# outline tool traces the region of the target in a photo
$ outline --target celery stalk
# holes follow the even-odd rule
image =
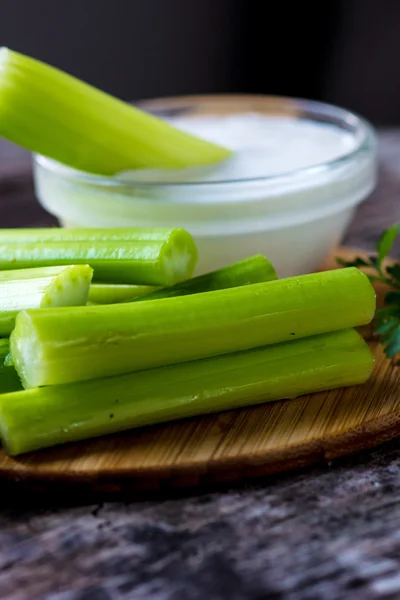
[[[0,433],[6,452],[15,455],[58,444],[94,437],[141,426],[281,399],[293,398],[303,394],[363,383],[370,376],[373,365],[373,356],[363,339],[352,329],[219,357],[119,376],[43,388],[38,388],[0,396]]]
[[[366,275],[354,267],[205,293],[145,302],[73,308],[30,310],[20,312],[10,339],[13,361],[25,387],[49,385],[113,375],[214,356],[366,324],[372,320],[375,308],[375,293]]]
[[[23,269],[12,271],[0,271],[0,335],[8,335],[13,329],[17,313],[22,309],[31,308],[70,306],[81,306],[86,304],[93,270],[87,265],[72,265],[63,267],[53,267],[30,269]]]
[[[271,263],[262,255],[256,255],[215,271],[184,281],[173,286],[152,291],[152,292],[131,298],[132,301],[152,300],[212,291],[221,289],[225,289],[262,282],[276,280],[277,275]]]
[[[0,48],[0,135],[32,151],[49,157],[76,169],[104,175],[112,175],[124,170],[161,168],[177,169],[219,162],[232,154],[229,150],[174,128],[166,122],[129,105],[55,68],[6,48]]]
[[[0,234],[0,269],[10,269],[72,264],[89,264],[94,270],[94,277],[96,281],[151,285],[172,285],[191,276],[197,259],[197,252],[193,239],[189,233],[182,229],[157,231],[158,239],[135,239],[136,231],[126,233],[122,230],[121,237],[107,240],[103,229],[98,239],[86,240],[46,240],[45,235],[41,241],[28,239],[22,242],[24,234],[10,234],[7,239],[5,233]]]
[[[10,347],[9,338],[4,338],[0,339],[0,367],[5,364],[5,362],[10,352]]]
[[[45,228],[0,228],[0,245],[5,244],[27,242],[34,242],[45,243],[60,242],[64,243],[75,242],[137,242],[152,241],[165,242],[169,240],[171,236],[179,235],[184,236],[188,235],[185,230],[173,228],[143,228],[139,227],[119,228],[72,228],[49,227]]]
[[[89,302],[95,304],[110,304],[122,302],[130,302],[144,300],[151,300],[217,290],[277,279],[276,273],[270,262],[260,254],[238,262],[224,268],[182,282],[169,287],[161,288],[156,288],[148,286],[141,286],[110,284],[92,284],[89,293]]]
[[[95,304],[108,304],[146,300],[150,300],[187,295],[252,284],[277,279],[276,273],[270,262],[263,255],[258,255],[243,260],[221,269],[184,281],[173,286],[158,289],[150,286],[141,286],[110,284],[92,284],[89,293],[89,302]]]
[[[124,302],[129,302],[137,299],[138,298],[151,294],[158,288],[150,286],[143,286],[123,284],[93,284],[90,286],[88,302],[92,304],[112,304]]]

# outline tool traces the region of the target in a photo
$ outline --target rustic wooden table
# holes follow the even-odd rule
[[[100,498],[76,497],[71,489],[51,498],[40,492],[28,491],[17,484],[0,492],[0,600],[98,600],[119,599],[184,600],[326,600],[400,598],[400,462],[399,443],[394,441],[380,448],[315,469],[273,478],[242,487],[164,498]],[[380,135],[380,181],[377,191],[361,208],[345,239],[346,243],[371,249],[382,228],[400,219],[400,130],[387,130]],[[0,183],[1,227],[44,226],[56,222],[39,208],[33,198],[29,156],[4,142],[0,147]],[[400,256],[400,243],[394,252]]]

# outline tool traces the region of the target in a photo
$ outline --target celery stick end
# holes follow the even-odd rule
[[[87,304],[90,286],[93,275],[93,269],[88,265],[72,265],[63,269],[59,275],[55,278],[49,286],[42,300],[41,307],[83,306]]]
[[[10,336],[10,349],[15,368],[25,389],[37,386],[43,377],[42,371],[44,362],[40,350],[40,343],[35,329],[32,325],[31,318],[28,312],[24,310],[18,313],[15,324],[15,327]]]
[[[173,285],[191,277],[197,262],[198,256],[197,248],[192,236],[185,229],[174,229],[168,241],[166,241],[160,257],[162,271],[164,274],[164,280],[161,285]]]

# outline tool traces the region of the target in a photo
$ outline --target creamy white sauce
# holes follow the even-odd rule
[[[188,169],[184,171],[138,171],[125,173],[123,177],[133,181],[161,182],[228,181],[257,178],[277,175],[308,167],[319,165],[338,158],[352,151],[358,143],[353,134],[333,125],[292,118],[266,116],[259,114],[248,113],[221,117],[199,116],[185,118],[181,117],[169,120],[174,126],[204,139],[217,143],[234,151],[234,155],[222,163],[208,167]]]
[[[344,128],[316,121],[246,113],[229,116],[200,116],[175,119],[171,122],[177,127],[230,148],[234,151],[233,156],[224,162],[213,166],[182,171],[135,171],[115,176],[115,186],[87,185],[71,175],[71,170],[61,177],[46,166],[48,161],[35,161],[35,187],[40,202],[66,226],[79,227],[185,227],[194,237],[200,253],[196,274],[207,272],[256,254],[263,254],[271,260],[281,278],[311,271],[317,268],[331,247],[338,243],[357,206],[371,191],[375,185],[376,155],[373,143],[334,167],[317,169],[311,172],[306,168],[321,165],[347,155],[364,143],[366,133],[361,126],[351,133]],[[122,177],[133,185],[120,185]],[[272,177],[290,172],[288,177]],[[164,183],[185,185],[159,185]]]

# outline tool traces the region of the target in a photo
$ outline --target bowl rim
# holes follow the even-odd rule
[[[332,104],[313,100],[273,95],[243,94],[205,94],[203,95],[192,95],[164,97],[141,100],[134,103],[136,107],[158,114],[171,110],[177,110],[197,104],[212,106],[213,104],[221,106],[225,103],[263,103],[281,108],[277,116],[290,117],[317,122],[324,122],[323,117],[333,119],[332,124],[350,132],[358,141],[354,148],[331,160],[274,174],[254,177],[190,181],[162,181],[130,180],[121,176],[122,172],[111,177],[77,170],[40,154],[33,154],[33,160],[41,167],[57,175],[80,183],[102,187],[121,187],[128,188],[153,187],[184,188],[220,186],[236,184],[245,184],[261,182],[272,183],[285,182],[289,179],[307,176],[312,177],[341,167],[356,160],[360,156],[375,150],[377,143],[376,133],[371,123],[357,113]]]

